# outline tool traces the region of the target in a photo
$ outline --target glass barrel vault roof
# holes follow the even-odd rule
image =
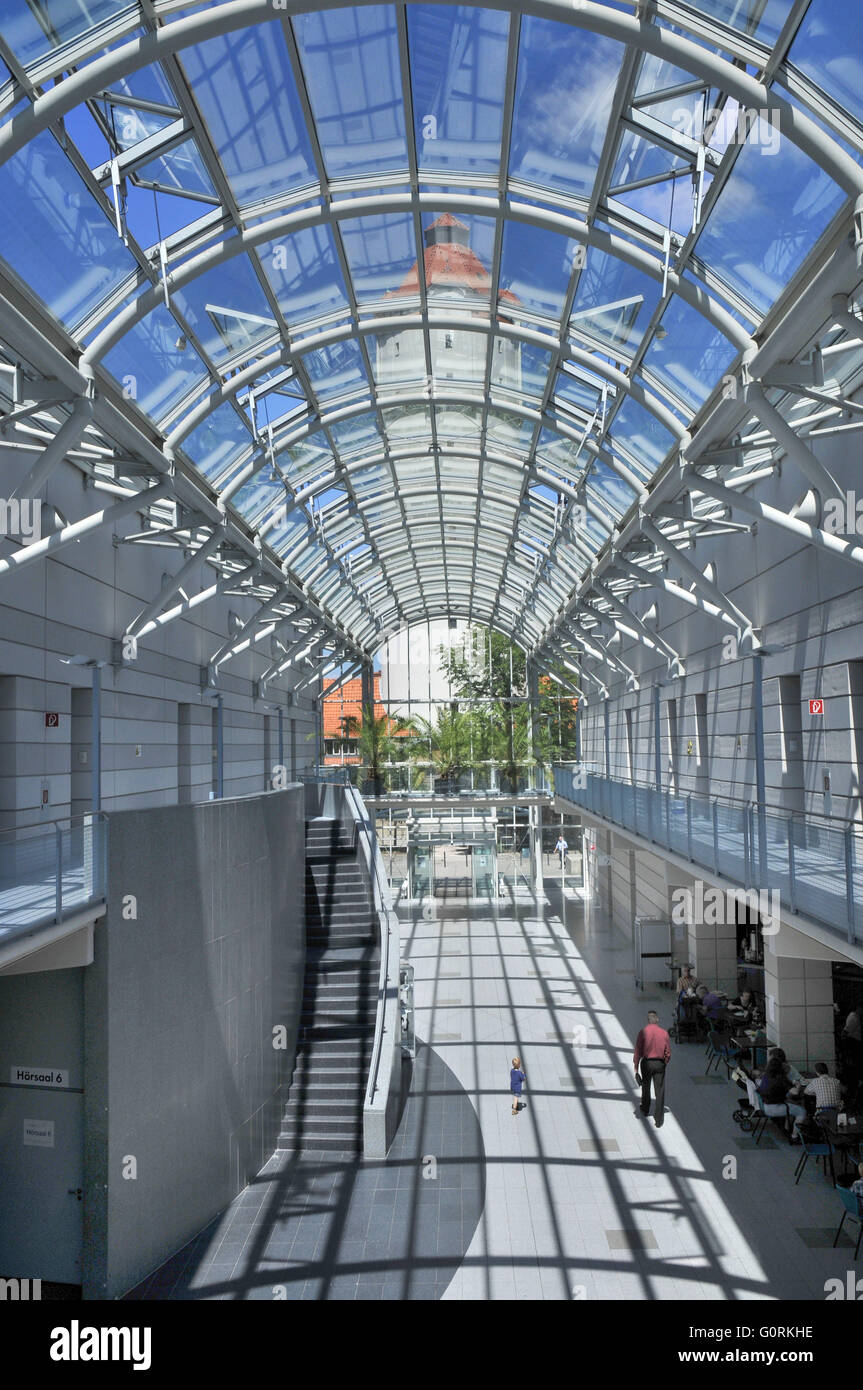
[[[400,626],[440,613],[490,623],[533,650],[607,538],[691,428],[698,412],[805,273],[806,261],[861,188],[863,23],[836,0],[663,0],[639,19],[634,3],[481,7],[431,4],[283,5],[271,1],[31,0],[0,17],[0,253],[6,278],[35,300],[79,362],[128,400],[150,429],[366,651]]]

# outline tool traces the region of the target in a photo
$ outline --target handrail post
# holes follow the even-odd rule
[[[852,827],[850,822],[846,824],[844,835],[844,845],[847,919],[848,935],[849,942],[854,942],[856,938],[855,929],[854,883],[853,879],[854,865],[854,847]]]
[[[690,862],[692,862],[692,812],[691,797],[686,797],[687,819],[687,856]]]
[[[749,836],[748,832],[749,828],[748,807],[744,806],[742,813],[743,847],[744,877],[744,886],[747,890],[751,885],[750,863]]]
[[[55,908],[56,920],[59,924],[62,919],[62,900],[63,896],[62,883],[62,828],[57,822],[55,829],[56,869],[55,898]]]
[[[714,798],[712,802],[712,819],[714,862],[714,873],[718,875],[719,869],[719,842],[718,819],[718,801]]]
[[[794,825],[794,816],[789,816],[786,823],[787,827],[789,876],[790,906],[792,912],[797,912],[796,889],[796,873],[795,854],[793,837]]]
[[[670,850],[671,849],[670,826],[670,792],[666,790],[662,794],[664,798],[665,808],[665,847]]]

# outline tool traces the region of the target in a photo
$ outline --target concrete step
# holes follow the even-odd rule
[[[365,1093],[365,1075],[361,1072],[347,1074],[350,1079],[332,1082],[316,1076],[314,1080],[306,1077],[297,1078],[292,1082],[291,1091],[286,1102],[286,1109],[290,1106],[302,1104],[307,1097],[316,1101],[340,1102],[349,1105],[359,1098],[361,1100]],[[323,1072],[323,1077],[340,1074],[335,1072]]]
[[[331,1043],[344,1045],[345,1052],[360,1049],[360,1045],[370,1037],[374,1030],[374,1019],[368,1021],[354,1020],[347,1022],[338,1022],[304,1025],[301,1037],[304,1052],[310,1050],[311,1046]]]
[[[355,1010],[345,1011],[327,1011],[317,1010],[302,1014],[300,1018],[300,1028],[311,1030],[314,1035],[322,1028],[342,1028],[363,1030],[369,1027],[374,1028],[375,1018],[375,1010],[370,1008],[367,1012],[359,1013]]]
[[[361,935],[365,934],[374,935],[374,918],[369,912],[361,913],[340,914],[329,917],[320,917],[312,916],[306,918],[306,925],[307,933],[321,933],[344,932],[351,935]]]
[[[305,898],[305,916],[322,916],[327,917],[364,912],[369,916],[374,915],[375,909],[370,895],[367,893],[362,895],[343,895],[337,894],[321,896],[316,895]]]
[[[317,900],[329,903],[334,900],[356,900],[363,899],[370,900],[372,896],[367,881],[359,878],[346,883],[337,877],[333,880],[327,879],[315,884],[314,891],[307,892],[306,896],[307,900]]]
[[[320,1120],[336,1120],[344,1117],[348,1125],[354,1123],[361,1114],[363,1102],[363,1093],[358,1090],[352,1092],[348,1089],[348,1094],[343,1098],[332,1095],[308,1095],[289,1100],[285,1107],[281,1128],[295,1127],[295,1122],[302,1116],[309,1121],[309,1128],[317,1128]]]
[[[352,1133],[335,1136],[311,1136],[303,1135],[299,1144],[293,1135],[287,1134],[279,1136],[278,1149],[287,1153],[343,1152],[357,1158],[362,1151],[362,1141],[361,1134]]]
[[[368,1046],[347,1047],[344,1040],[336,1039],[329,1043],[310,1038],[297,1058],[295,1070],[302,1064],[302,1072],[310,1072],[322,1069],[340,1071],[362,1072],[368,1070],[371,1054],[371,1038],[362,1040]]]
[[[375,939],[370,928],[365,934],[347,932],[307,931],[307,945],[315,949],[332,947],[337,949],[352,948],[358,948],[371,944]]]
[[[331,984],[314,976],[312,981],[304,988],[302,1002],[311,1006],[317,1005],[327,1008],[338,1008],[347,1007],[358,1002],[364,1002],[377,999],[378,981],[370,977],[366,979],[356,978],[347,984]]]
[[[329,1059],[304,1057],[302,1053],[297,1059],[291,1082],[291,1089],[295,1086],[306,1089],[325,1087],[345,1088],[353,1091],[359,1085],[365,1086],[368,1069],[363,1058],[358,1054],[354,1057],[334,1056]]]
[[[362,1132],[362,1123],[361,1114],[355,1119],[353,1115],[316,1116],[308,1123],[304,1117],[293,1117],[283,1120],[281,1125],[280,1142],[287,1137],[295,1137],[298,1133],[304,1137],[312,1135],[316,1137],[333,1137],[340,1134],[354,1136]]]
[[[377,1005],[378,989],[376,984],[373,988],[366,988],[352,996],[339,995],[331,996],[310,995],[303,997],[302,1004],[303,1014],[323,1013],[355,1018],[359,1015],[375,1015]]]

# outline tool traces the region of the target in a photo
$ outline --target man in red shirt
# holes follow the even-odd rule
[[[647,1024],[639,1033],[636,1041],[633,1059],[636,1082],[642,1086],[640,1113],[647,1118],[650,1107],[651,1079],[653,1083],[655,1101],[654,1118],[656,1128],[662,1127],[664,1116],[664,1100],[665,1072],[671,1056],[670,1040],[668,1032],[660,1026],[657,1012],[649,1011],[647,1017]]]

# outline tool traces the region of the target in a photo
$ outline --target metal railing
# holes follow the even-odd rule
[[[0,932],[25,929],[56,922],[105,898],[107,873],[107,818],[99,812],[0,833]]]
[[[363,1113],[364,1153],[370,1157],[384,1157],[388,1146],[388,1116],[392,1108],[391,1088],[395,1059],[400,1061],[399,958],[399,924],[392,907],[391,892],[373,823],[356,787],[348,783],[345,796],[346,808],[357,827],[359,848],[366,863],[379,927],[380,961],[377,1009]]]
[[[836,819],[777,811],[733,799],[680,794],[606,777],[580,768],[555,766],[555,793],[584,809],[700,866],[750,889],[778,893],[781,903],[852,942],[863,940],[858,924],[863,923],[863,827]]]
[[[312,783],[319,783],[343,785],[351,786],[350,770],[347,766],[336,765],[332,766],[315,766],[304,769],[298,775],[297,779],[301,784]]]

